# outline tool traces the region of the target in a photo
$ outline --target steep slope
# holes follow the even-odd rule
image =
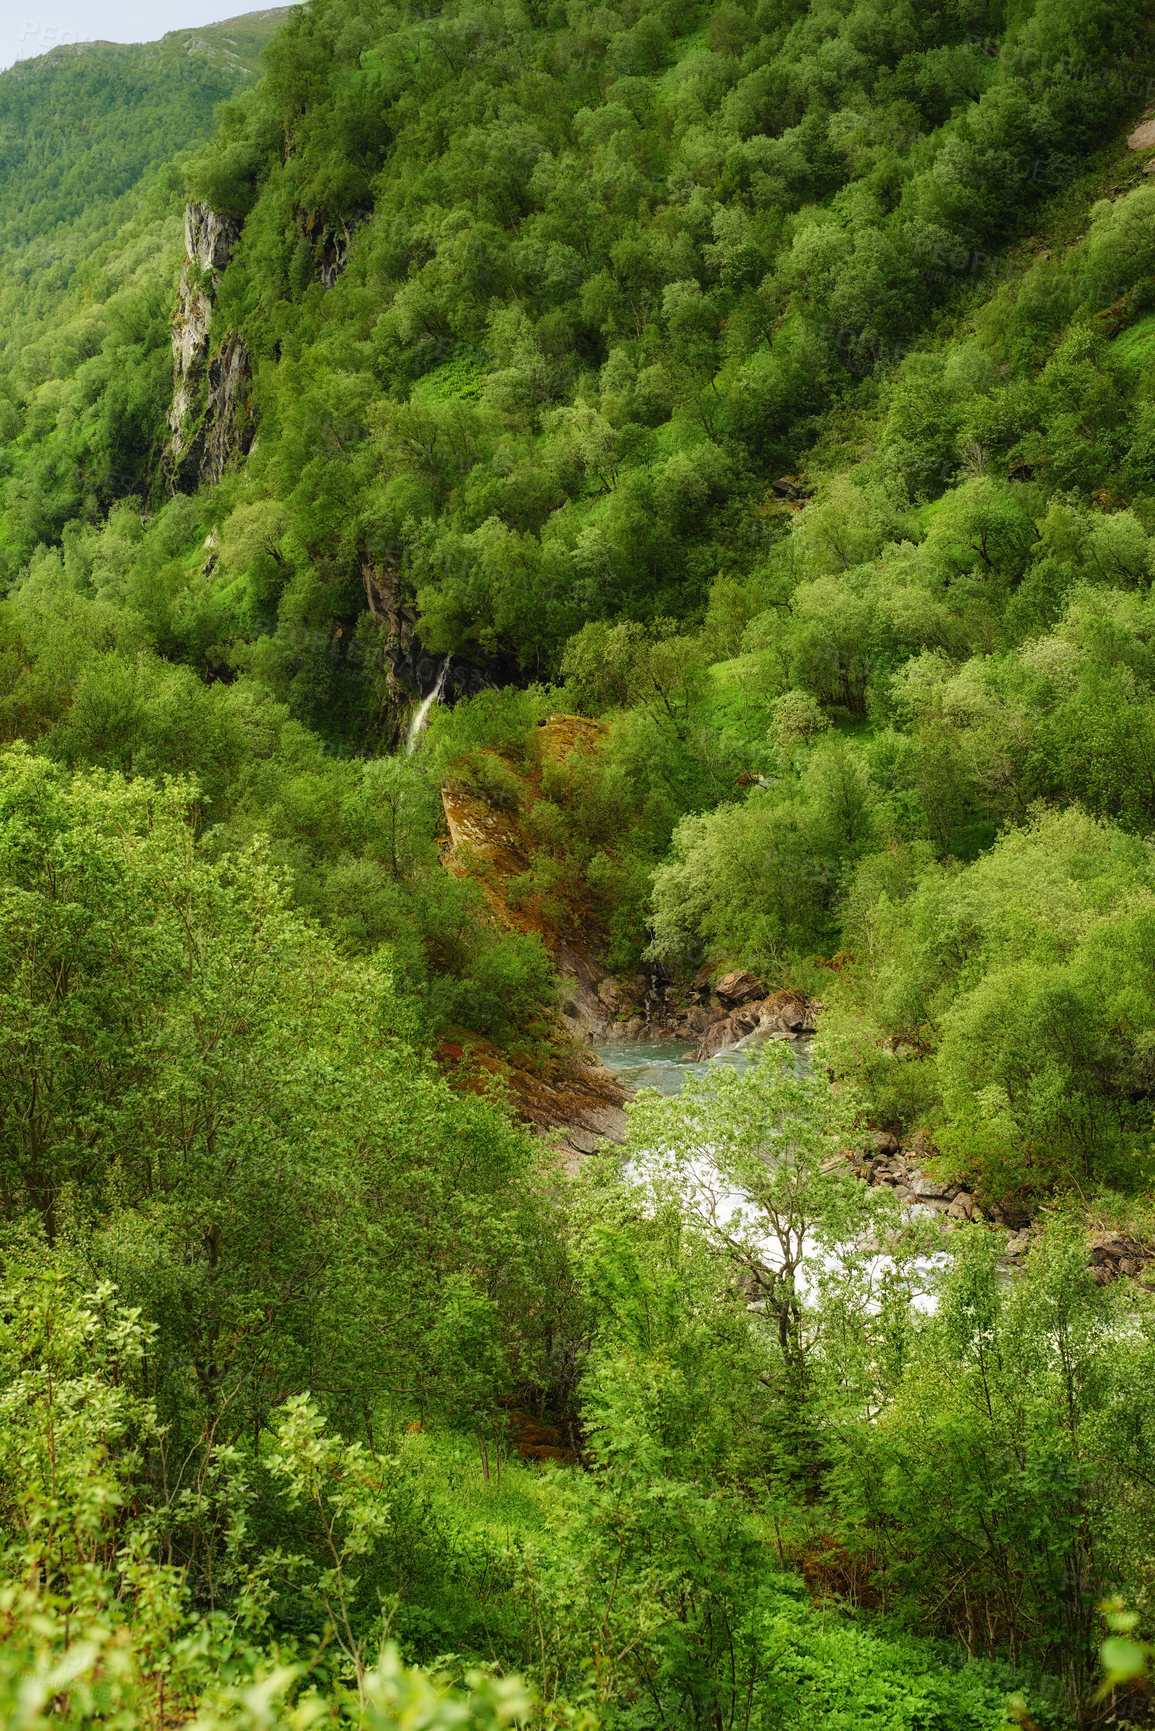
[[[1080,154],[1120,110],[1117,69],[1133,60],[1136,20],[1124,7],[1079,14],[1052,0],[1006,22],[986,8],[883,17],[866,4],[820,14],[782,4],[709,13],[667,3],[648,11],[502,15],[464,4],[427,16],[332,0],[296,17],[279,36],[259,100],[232,115],[191,178],[197,200],[245,226],[216,308],[217,346],[236,331],[253,359],[257,409],[267,428],[244,500],[276,499],[300,553],[287,612],[313,629],[365,613],[366,584],[398,587],[421,613],[424,646],[492,660],[496,677],[554,672],[565,640],[592,616],[692,615],[719,563],[756,565],[765,537],[765,482],[795,466],[830,401],[863,390],[863,372],[908,339],[944,300],[944,259],[988,257],[1043,194],[1071,180]],[[314,665],[301,712],[324,726],[357,724]],[[281,597],[249,594],[249,616]]]
[[[140,487],[158,430],[153,425],[166,368],[160,359],[170,307],[173,255],[179,247],[183,178],[176,159],[212,133],[220,104],[237,97],[258,76],[260,52],[286,14],[283,8],[257,12],[199,30],[173,32],[154,43],[130,46],[98,42],[59,48],[0,73],[0,472],[26,471],[16,496],[31,513],[30,542],[57,537],[68,520]],[[96,423],[82,459],[64,474],[53,459],[22,466],[16,443],[22,407],[38,396],[41,425]]]
[[[287,15],[288,7],[252,13],[195,31],[175,31],[152,43],[129,45],[99,41],[59,47],[42,56],[20,61],[0,75],[0,241],[6,254],[24,248],[82,217],[97,228],[106,209],[146,175],[206,136],[213,128],[215,106],[258,76],[260,52]]]
[[[1088,23],[1046,6],[1009,25],[956,10],[886,23],[864,6],[817,16],[778,6],[704,14],[690,8],[517,19],[459,6],[426,18],[330,3],[287,27],[253,118],[221,139],[192,172],[194,192],[245,230],[221,287],[217,341],[237,330],[254,360],[257,409],[269,426],[247,496],[278,499],[317,579],[297,569],[289,611],[313,624],[363,611],[365,583],[396,584],[417,608],[426,647],[492,660],[494,678],[554,673],[565,641],[591,617],[693,615],[720,563],[755,569],[765,545],[765,484],[797,463],[832,401],[862,393],[864,373],[910,338],[958,284],[944,281],[943,259],[988,257],[1040,197],[1073,177],[1080,154],[1119,108],[1109,69],[1134,49],[1125,12]],[[1048,33],[1064,35],[1070,62],[1047,64]],[[328,698],[309,718],[330,720]]]
[[[1141,836],[1154,822],[1142,731],[1126,733],[1126,705],[1148,704],[1145,591],[1154,480],[1147,352],[1155,259],[1145,151],[1126,144],[1142,113],[1147,52],[1137,11],[1048,1],[1009,13],[791,6],[497,12],[463,3],[430,15],[359,0],[320,0],[274,37],[261,86],[227,108],[212,143],[188,166],[184,244],[160,192],[66,322],[9,378],[1,550],[12,586],[4,725],[69,757],[141,774],[179,767],[200,777],[215,847],[269,831],[302,902],[364,949],[387,945],[434,1025],[463,1022],[498,1042],[533,1024],[552,972],[532,921],[498,935],[475,883],[443,878],[439,783],[499,810],[512,806],[540,724],[559,711],[603,718],[597,749],[546,767],[504,905],[581,909],[604,969],[653,972],[652,997],[710,963],[843,1005],[842,1061],[889,1124],[970,1122],[959,1157],[995,1166],[994,1148],[1026,1139],[1037,1174],[1068,1170],[1083,1128],[992,1129],[995,1093],[946,1037],[958,975],[899,943],[894,906],[982,855],[1041,800]],[[1115,1113],[1106,1165],[1123,1172],[1148,1098],[1143,1000],[1086,1108]],[[414,756],[395,754],[412,700],[440,685],[452,700]],[[1057,1028],[1040,1013],[1021,1061],[1055,1090]],[[1135,866],[1112,830],[1102,846],[1122,906]],[[1032,846],[1064,855],[1066,832],[1038,830]],[[1099,1002],[1082,1010],[1088,1030],[1123,1013]],[[977,972],[1003,964],[993,937]]]
[[[0,1264],[0,1548],[13,1581],[0,1629],[0,1721],[477,1726],[953,1731],[1139,1721],[1155,1584],[1155,1311],[1151,1299],[1155,1133],[1155,192],[1143,16],[1096,0],[947,1],[935,9],[859,0],[414,3],[320,0],[294,12],[204,148],[91,199],[41,140],[40,225],[61,199],[60,268],[13,287],[24,322],[0,357]],[[705,1055],[739,1039],[782,1043],[631,1113],[584,1041],[660,1030]],[[243,75],[238,32],[149,52],[153,96]],[[109,64],[98,47],[60,65],[78,80]],[[133,131],[109,85],[106,138]],[[808,1068],[783,1048],[819,1023]],[[1003,1252],[982,1219],[1020,1227]]]

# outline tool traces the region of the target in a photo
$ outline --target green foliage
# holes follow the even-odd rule
[[[814,1616],[782,1562],[793,1485],[820,1486],[856,1439],[862,1400],[889,1399],[886,1430],[866,1427],[871,1449],[898,1433],[921,1384],[902,1372],[911,1355],[908,1274],[877,1280],[868,1253],[828,1267],[804,1300],[797,1278],[814,1243],[833,1242],[879,1213],[860,1186],[823,1170],[846,1113],[822,1084],[768,1058],[745,1075],[715,1078],[685,1101],[642,1103],[633,1133],[647,1147],[657,1117],[667,1154],[651,1154],[644,1191],[605,1162],[592,1163],[573,1199],[570,1278],[582,1293],[561,1324],[585,1360],[581,1399],[588,1471],[538,1473],[507,1460],[497,1478],[466,1470],[450,1436],[404,1423],[414,1384],[432,1369],[429,1341],[404,1379],[384,1455],[367,1423],[364,1442],[338,1436],[303,1390],[268,1412],[249,1449],[227,1362],[207,1403],[207,1430],[191,1454],[171,1402],[184,1380],[179,1318],[165,1302],[166,1246],[154,1240],[139,1305],[78,1277],[108,1236],[78,1235],[52,1249],[7,1227],[0,1349],[0,1486],[9,1587],[1,1607],[0,1696],[19,1725],[140,1723],[165,1711],[204,1724],[635,1725],[640,1712],[687,1723],[723,1711],[748,1728],[833,1722],[974,1731],[1002,1724],[1006,1687],[1024,1678],[976,1663],[953,1670],[926,1644]],[[458,1347],[452,1387],[428,1393],[427,1409],[484,1408],[498,1310],[457,1281],[444,1340]],[[444,1663],[469,1693],[406,1666],[380,1636],[391,1618],[424,1648],[444,1630],[447,1601],[461,1648]],[[750,1213],[725,1219],[715,1207],[684,1208],[676,1179],[691,1180],[707,1149],[725,1183],[746,1185]],[[375,1288],[401,1275],[414,1309],[421,1282],[397,1266],[418,1227],[429,1176],[414,1179],[408,1143],[408,1218],[372,1271]],[[475,1208],[471,1252],[516,1253],[517,1231]],[[284,1317],[264,1311],[257,1332],[264,1374],[284,1337]],[[1146,1335],[1131,1334],[1127,1374],[1150,1383]],[[772,1307],[736,1302],[735,1279],[754,1275]],[[318,1242],[329,1297],[344,1311],[353,1297],[334,1285],[332,1254]],[[1145,1446],[1143,1408],[1136,1407],[1119,1462]],[[331,1389],[335,1363],[325,1347],[309,1360],[314,1380]],[[1041,1389],[1034,1409],[1054,1422],[1055,1402]],[[1115,1377],[1096,1412],[1131,1387]],[[851,1528],[856,1507],[840,1487],[841,1518]],[[218,1267],[227,1264],[233,1228],[221,1232]],[[1049,1318],[1050,1286],[1030,1298]],[[532,1680],[532,1695],[507,1670],[514,1663]],[[275,944],[284,991],[286,933]],[[198,899],[180,898],[195,930]],[[933,1362],[934,1332],[915,1363]]]
[[[820,740],[782,773],[751,789],[745,800],[682,819],[674,835],[670,858],[654,872],[653,954],[673,963],[692,961],[702,943],[778,976],[789,972],[792,956],[830,944],[837,930],[835,908],[843,873],[871,848],[877,829],[877,795],[865,762],[837,733]]]
[[[146,492],[171,378],[168,323],[180,234],[181,175],[173,159],[211,136],[218,106],[256,78],[261,48],[276,27],[276,15],[265,13],[235,22],[226,34],[216,25],[141,46],[89,42],[19,63],[0,75],[0,471],[5,479],[0,555],[8,572],[34,552],[39,541],[56,542],[70,521],[91,520],[117,499]]]
[[[257,25],[245,52],[217,62],[206,52],[211,39],[206,31],[193,53],[183,32],[142,48],[106,42],[56,49],[51,56],[21,61],[0,76],[0,121],[5,146],[0,164],[0,242],[6,255],[19,248],[25,279],[40,260],[57,273],[83,235],[99,234],[103,221],[146,176],[211,132],[215,106],[257,72],[257,49],[264,31]]]
[[[285,19],[249,82],[267,16],[220,37],[54,55],[0,82],[0,1114],[0,1717],[6,1723],[674,1728],[1057,1728],[1099,1685],[1097,1603],[1109,1604],[1108,1688],[1135,1678],[1150,1632],[1151,1314],[1143,1289],[1092,1284],[1083,1227],[1057,1212],[1008,1290],[987,1235],[936,1238],[945,1273],[920,1260],[929,1243],[840,1158],[873,1125],[929,1131],[944,1167],[1022,1218],[1044,1198],[1142,1197],[1152,1183],[1155,429],[1149,374],[1152,200],[1115,86],[1142,59],[1138,8],[1041,0],[1016,9],[654,5],[398,8],[376,0],[318,0]],[[502,883],[509,915],[626,973],[644,962],[677,990],[706,957],[822,992],[824,1044],[807,1076],[781,1051],[633,1109],[625,1160],[595,1159],[572,1184],[490,1100],[449,1088],[430,1052],[451,1023],[521,1056],[559,1058],[548,944],[498,925],[482,887],[444,869],[445,783],[506,824],[525,867]],[[216,483],[173,494],[165,469],[182,192],[236,221],[240,237],[212,290],[211,346],[245,344],[257,438]],[[414,700],[445,658],[446,692],[412,755],[398,750]],[[556,1438],[539,1469],[514,1458],[535,1422]]]
[[[1151,1425],[1146,1381],[1153,1319],[1146,1295],[1127,1296],[1095,1286],[1087,1269],[1084,1230],[1058,1217],[1030,1254],[1030,1277],[1007,1288],[998,1281],[989,1234],[970,1233],[944,1285],[939,1313],[913,1341],[904,1376],[875,1424],[858,1426],[845,1435],[838,1491],[857,1543],[870,1555],[874,1585],[902,1613],[953,1630],[969,1652],[989,1649],[997,1638],[1019,1653],[1050,1654],[1072,1704],[1087,1699],[1098,1673],[1097,1602],[1107,1583],[1147,1593],[1146,1539],[1124,1511],[1136,1507],[1132,1473],[1139,1459],[1117,1429],[1119,1413],[1134,1404],[1136,1440]]]
[[[893,1102],[904,1070],[930,1071],[925,1083],[943,1121],[938,1141],[958,1166],[977,1175],[995,1198],[1021,1187],[1044,1189],[1057,1183],[1143,1188],[1148,1182],[1151,1153],[1146,1029],[1151,1015],[1146,984],[1152,889],[1146,845],[1074,810],[1036,817],[1025,827],[1007,832],[987,854],[964,870],[933,869],[889,883],[869,859],[861,871],[855,936],[868,946],[873,966],[847,982],[832,1032],[848,1061],[862,1066],[871,1086]]]
[[[522,1340],[513,1291],[528,1274],[508,1245],[494,1261],[476,1236],[483,1218],[516,1236],[528,1147],[491,1105],[452,1093],[411,1043],[415,1028],[381,967],[347,960],[287,906],[283,889],[260,850],[212,862],[195,849],[187,789],[94,775],[69,783],[46,763],[17,754],[5,764],[3,892],[5,1002],[0,1173],[8,1218],[32,1217],[49,1243],[80,1229],[124,1293],[165,1321],[167,1423],[192,1429],[254,1427],[323,1360],[327,1406],[344,1414],[370,1412],[388,1389],[457,1411],[454,1331],[439,1320],[476,1298],[494,1324],[508,1301],[509,1349]],[[497,1395],[505,1371],[499,1350],[488,1381],[464,1399],[469,1415]],[[408,1202],[415,1186],[430,1210],[420,1226]],[[325,1298],[311,1287],[323,1267]]]
[[[318,1723],[502,1726],[524,1713],[529,1699],[515,1679],[497,1682],[472,1673],[468,1698],[401,1664],[395,1645],[383,1645],[375,1666],[357,1670],[357,1694],[322,1697],[323,1669],[276,1645],[264,1651],[250,1639],[262,1627],[262,1578],[285,1564],[277,1554],[230,1576],[222,1567],[215,1591],[239,1587],[228,1612],[191,1605],[183,1570],[161,1561],[172,1526],[204,1514],[204,1508],[142,1506],[150,1469],[170,1441],[145,1390],[156,1333],[104,1283],[87,1295],[61,1264],[28,1254],[7,1260],[4,1274],[3,1397],[0,1468],[6,1514],[4,1562],[7,1582],[0,1611],[0,1696],[6,1724],[20,1727],[148,1724],[176,1712],[199,1727],[284,1725],[303,1728]],[[310,1410],[290,1402],[283,1414],[278,1464],[290,1483],[290,1502],[316,1482],[324,1458]],[[335,1565],[321,1580],[347,1582],[347,1569],[385,1513],[342,1489],[329,1528]],[[228,1550],[242,1551],[247,1534],[246,1482],[235,1449],[219,1447],[227,1488]],[[360,1517],[338,1527],[336,1517],[356,1509]]]
[[[530,1596],[542,1694],[573,1688],[583,1655],[602,1723],[633,1725],[639,1696],[647,1714],[685,1723],[721,1714],[746,1727],[832,1723],[994,1727],[1005,1723],[1007,1679],[978,1662],[948,1670],[937,1654],[888,1633],[815,1618],[783,1563],[801,1490],[813,1496],[844,1449],[852,1454],[857,1428],[902,1367],[901,1343],[910,1324],[914,1241],[887,1273],[848,1251],[847,1232],[885,1219],[881,1202],[848,1177],[821,1170],[845,1125],[823,1082],[794,1076],[774,1055],[741,1076],[725,1071],[675,1101],[644,1096],[634,1111],[624,1175],[587,1171],[578,1205],[582,1262],[597,1327],[584,1388],[591,1471],[558,1492],[554,1554],[539,1539],[525,1560],[520,1591]],[[816,1251],[825,1241],[842,1249],[817,1276]]]

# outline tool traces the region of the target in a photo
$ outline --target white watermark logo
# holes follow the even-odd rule
[[[76,45],[80,40],[77,32],[43,20],[26,19],[19,41],[26,46],[20,58],[32,57],[36,54],[47,52],[58,47]]]

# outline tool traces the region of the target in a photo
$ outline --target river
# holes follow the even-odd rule
[[[722,1052],[707,1060],[697,1060],[687,1054],[685,1042],[665,1043],[620,1042],[594,1045],[593,1049],[603,1064],[631,1090],[651,1089],[670,1099],[679,1094],[688,1076],[704,1077],[713,1067],[725,1066],[740,1071],[748,1068],[750,1053],[740,1050]],[[720,1216],[736,1218],[750,1207],[749,1197],[727,1185],[715,1168],[692,1164],[684,1169],[687,1206],[696,1213],[699,1195],[708,1194]],[[920,1311],[931,1312],[937,1307],[936,1276],[949,1259],[944,1251],[918,1257],[908,1274],[912,1278],[911,1303]],[[812,1279],[804,1263],[799,1284],[804,1297],[818,1268],[831,1268],[840,1261],[838,1251],[827,1249],[807,1258]],[[790,1043],[798,1073],[809,1072],[809,1038]],[[892,1258],[881,1253],[870,1260],[870,1277],[873,1282],[895,1267]],[[760,1244],[768,1262],[778,1261],[774,1241],[763,1238]],[[934,1218],[916,1204],[905,1211],[912,1217]],[[629,1175],[645,1186],[646,1173],[630,1166]]]
[[[615,1043],[595,1045],[592,1049],[606,1067],[615,1073],[623,1084],[635,1090],[654,1089],[663,1095],[672,1096],[679,1094],[687,1075],[705,1076],[711,1065],[725,1065],[741,1070],[749,1063],[747,1053],[739,1051],[725,1052],[710,1060],[698,1061],[686,1057],[685,1040],[674,1043]]]

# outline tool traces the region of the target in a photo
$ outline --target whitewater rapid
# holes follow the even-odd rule
[[[637,1091],[651,1089],[670,1099],[679,1094],[688,1076],[704,1077],[714,1065],[742,1071],[750,1064],[750,1052],[739,1050],[725,1051],[703,1061],[688,1054],[684,1043],[598,1043],[592,1049],[624,1086]],[[688,1208],[693,1206],[696,1197],[710,1199],[719,1220],[724,1222],[751,1210],[750,1196],[729,1186],[717,1169],[707,1162],[678,1162],[679,1179]],[[920,1285],[912,1290],[912,1307],[929,1315],[937,1308],[936,1276],[950,1259],[945,1251],[917,1258],[912,1270]],[[798,1289],[804,1304],[813,1292],[818,1274],[835,1270],[841,1261],[838,1248],[817,1250],[805,1260],[799,1274]],[[675,1166],[660,1149],[648,1150],[643,1162],[630,1162],[625,1169],[626,1177],[643,1189],[647,1187],[647,1167],[652,1167],[655,1175],[671,1176]],[[872,1286],[894,1268],[894,1260],[883,1252],[870,1259],[869,1278]],[[790,1043],[797,1073],[810,1071],[808,1039]],[[780,1255],[776,1241],[763,1237],[756,1241],[769,1266],[779,1265]],[[915,1204],[906,1211],[916,1216],[928,1213]]]

